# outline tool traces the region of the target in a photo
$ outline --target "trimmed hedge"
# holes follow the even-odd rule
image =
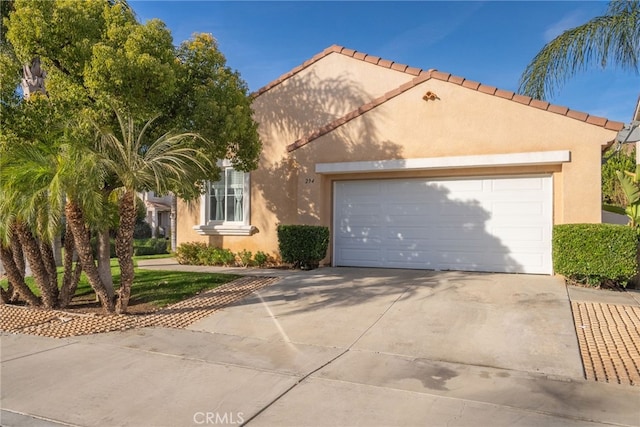
[[[565,224],[553,226],[553,262],[555,271],[572,280],[594,286],[613,283],[626,286],[627,282],[637,273],[638,236],[635,229],[627,226],[607,224]]]
[[[149,239],[134,239],[134,256],[164,254],[168,253],[167,248],[167,240],[163,239],[158,239],[153,238]]]
[[[278,225],[277,232],[281,257],[284,262],[291,263],[296,267],[303,269],[311,269],[316,268],[321,260],[326,256],[329,240],[330,233],[328,228],[323,226],[299,225]]]

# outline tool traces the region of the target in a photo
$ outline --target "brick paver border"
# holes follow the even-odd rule
[[[240,300],[260,289],[273,284],[281,279],[274,277],[265,277],[245,276],[211,290],[205,291],[195,296],[162,309],[154,313],[143,315],[115,315],[81,314],[62,311],[43,310],[32,308],[8,305],[0,305],[0,331],[14,333],[20,333],[57,338],[64,338],[75,336],[155,326],[178,328],[184,328],[222,308]]]
[[[580,350],[587,379],[599,381],[631,385],[640,385],[640,307],[635,306],[608,304],[592,302],[572,302],[572,308]]]

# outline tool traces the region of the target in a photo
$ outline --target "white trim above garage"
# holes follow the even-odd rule
[[[319,174],[337,174],[379,172],[410,171],[442,169],[455,169],[485,167],[528,166],[561,164],[571,161],[570,151],[566,150],[559,151],[548,151],[502,154],[457,156],[444,157],[402,159],[371,161],[320,163],[316,164],[315,171]]]

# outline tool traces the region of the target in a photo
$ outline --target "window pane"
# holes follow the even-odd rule
[[[209,183],[209,190],[208,198],[209,206],[209,220],[220,222],[241,222],[245,219],[243,218],[244,192],[244,172],[236,171],[231,168],[225,169],[220,181]]]
[[[243,221],[243,200],[244,178],[244,173],[231,169],[227,169],[225,174],[227,186],[226,196],[226,221],[233,222],[239,222]]]
[[[210,210],[209,219],[213,221],[224,221],[224,210],[223,206],[224,200],[224,181],[222,180],[210,184],[210,188],[209,205]]]

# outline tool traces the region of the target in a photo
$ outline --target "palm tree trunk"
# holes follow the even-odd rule
[[[18,295],[30,306],[40,306],[42,301],[32,292],[25,282],[24,275],[14,261],[14,255],[9,247],[0,244],[0,260],[1,260],[9,281]]]
[[[65,214],[72,231],[78,255],[84,271],[93,289],[100,300],[102,306],[106,312],[113,313],[115,310],[114,302],[109,297],[108,293],[101,280],[95,264],[91,246],[89,232],[85,227],[85,223],[82,210],[75,202],[68,200],[65,206]]]
[[[57,302],[59,293],[57,277],[57,271],[56,262],[55,258],[54,251],[52,244],[39,240],[38,242],[42,260],[45,267],[47,271],[49,280],[47,285],[48,287],[48,291],[51,295]]]
[[[52,245],[55,261],[55,265],[58,266],[62,266],[63,264],[62,247],[63,247],[60,234],[57,234],[54,238]]]
[[[98,272],[102,282],[105,287],[110,298],[113,300],[115,293],[110,262],[111,254],[109,229],[98,232],[97,252],[98,262]]]
[[[65,229],[64,250],[63,265],[64,271],[61,289],[59,295],[59,306],[63,308],[67,307],[70,303],[76,291],[80,276],[81,269],[81,263],[77,262],[74,270],[73,261],[75,249],[75,245],[72,232],[69,224],[68,223]]]
[[[10,235],[9,237],[10,245],[10,249],[13,255],[12,257],[16,267],[21,274],[22,279],[26,276],[26,266],[25,257],[23,252],[22,247],[16,234],[15,233],[15,227],[12,225],[9,230]],[[15,302],[19,300],[20,295],[14,288],[10,294],[11,302]],[[11,287],[12,287],[11,281],[10,283]]]
[[[10,244],[10,248],[13,254],[13,259],[16,266],[21,273],[23,277],[26,275],[26,265],[25,258],[22,247],[19,241],[18,237],[15,233],[15,229],[12,225],[11,231]]]
[[[57,292],[54,294],[50,286],[51,280],[49,272],[46,266],[38,243],[24,222],[17,222],[15,230],[22,246],[34,278],[41,294],[43,306],[48,309],[54,308],[57,302]]]
[[[131,288],[134,278],[133,253],[133,235],[136,219],[135,196],[135,192],[131,190],[126,190],[120,201],[119,208],[120,223],[117,231],[116,240],[116,253],[118,257],[121,273],[121,278],[118,303],[117,308],[117,313],[126,313],[131,292]]]

